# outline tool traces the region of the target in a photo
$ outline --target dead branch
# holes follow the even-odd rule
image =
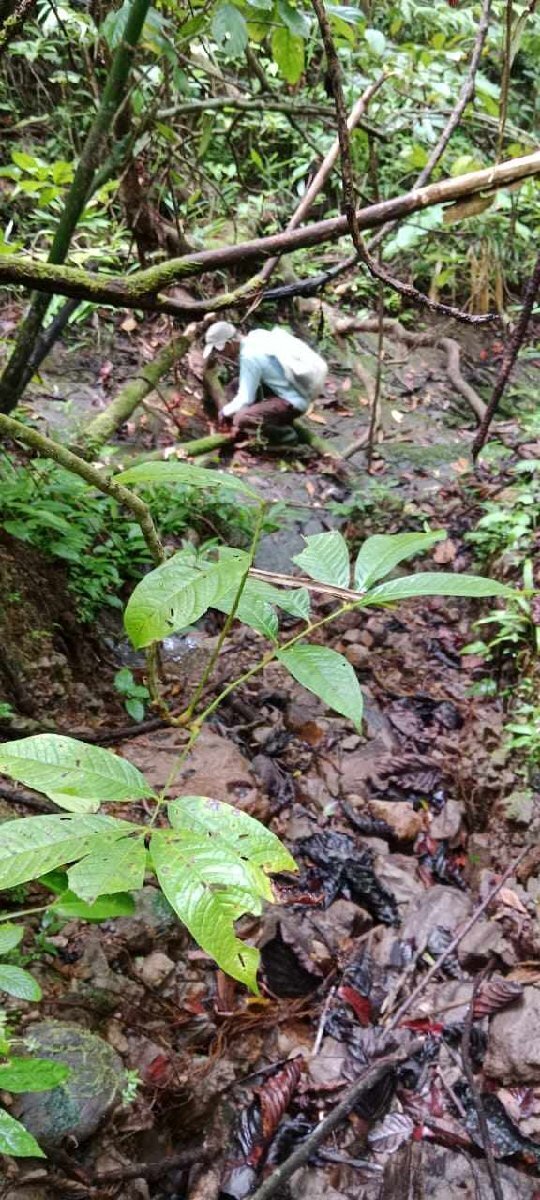
[[[287,230],[298,228],[310,212],[317,197],[324,187],[338,159],[340,150],[338,137],[333,142],[322,163],[292,216],[286,226]],[[347,128],[350,134],[359,123],[373,96],[380,88],[388,77],[384,71],[376,81],[367,88],[353,106],[347,120]],[[279,261],[279,255],[267,260],[260,275],[261,280],[265,282],[269,279]]]
[[[479,422],[483,422],[488,408],[473,387],[463,378],[460,368],[460,345],[455,339],[443,337],[436,343],[447,352],[446,369],[450,380],[456,390],[466,399],[476,416]]]
[[[340,150],[343,197],[343,207],[350,235],[359,261],[368,269],[372,276],[405,298],[411,303],[469,324],[477,324],[484,321],[497,319],[497,314],[487,314],[487,317],[464,313],[458,309],[432,300],[413,286],[394,277],[372,257],[362,236],[356,209],[354,179],[344,97],[341,79],[341,69],[328,17],[322,0],[311,0],[318,20],[327,60],[329,78],[335,104]]]
[[[540,254],[539,254],[532,274],[525,289],[522,309],[513,333],[505,349],[502,362],[492,395],[481,424],[474,441],[472,449],[473,461],[477,458],[486,440],[492,420],[502,397],[507,383],[526,335],[535,301],[536,296],[540,286]]]
[[[258,287],[254,281],[249,291],[240,288],[221,297],[187,303],[166,298],[162,293],[180,281],[247,262],[337,240],[348,231],[348,218],[342,216],[312,223],[302,228],[220,248],[196,252],[129,275],[116,277],[17,256],[5,256],[0,261],[0,284],[15,284],[51,294],[61,294],[117,308],[122,307],[164,312],[186,319],[215,310],[247,304],[253,300]],[[436,204],[443,204],[490,189],[504,186],[540,173],[540,150],[532,154],[458,177],[445,179],[421,189],[415,189],[398,197],[365,207],[356,213],[358,230],[376,228],[391,220],[401,219]]]
[[[418,1040],[398,1049],[393,1053],[380,1058],[376,1063],[362,1071],[351,1087],[347,1090],[343,1099],[288,1158],[283,1162],[252,1196],[250,1200],[269,1200],[300,1167],[304,1165],[327,1138],[349,1116],[361,1095],[373,1088],[387,1072],[416,1053],[423,1044]]]

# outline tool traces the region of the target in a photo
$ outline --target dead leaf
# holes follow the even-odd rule
[[[394,1112],[387,1114],[383,1121],[377,1123],[368,1134],[368,1141],[372,1150],[379,1153],[383,1152],[391,1154],[396,1152],[402,1144],[410,1140],[413,1134],[414,1124],[410,1117],[402,1113]]]
[[[121,324],[120,327],[123,331],[127,332],[131,332],[137,328],[137,321],[133,315],[128,315]]]
[[[497,899],[499,903],[516,911],[526,916],[529,915],[528,911],[523,904],[515,892],[508,888],[503,888],[499,891]]]
[[[432,555],[434,562],[441,565],[451,563],[455,560],[458,550],[456,544],[450,539],[446,539],[438,543]]]
[[[473,1014],[476,1019],[496,1012],[518,1000],[523,995],[523,987],[520,982],[499,976],[493,976],[492,978],[481,983],[474,999],[473,1008]]]

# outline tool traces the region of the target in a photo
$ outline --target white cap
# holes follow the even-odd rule
[[[227,342],[238,337],[236,328],[232,323],[225,321],[217,321],[210,325],[207,330],[205,336],[205,343],[203,351],[203,357],[206,358],[215,350],[222,351],[227,343]]]

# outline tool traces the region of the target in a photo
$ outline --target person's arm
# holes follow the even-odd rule
[[[231,402],[225,405],[221,411],[222,416],[227,417],[234,415],[238,411],[255,403],[259,386],[261,382],[262,370],[259,359],[241,351],[239,365],[239,377],[237,393]]]

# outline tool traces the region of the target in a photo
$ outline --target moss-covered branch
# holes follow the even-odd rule
[[[77,439],[77,450],[85,459],[94,457],[115,432],[132,414],[137,407],[154,389],[161,379],[185,354],[191,342],[191,337],[183,335],[176,338],[161,350],[152,361],[141,368],[135,377],[128,381],[104,411],[97,416]]]
[[[171,313],[179,317],[194,318],[217,308],[231,307],[253,298],[260,281],[256,278],[223,297],[188,304],[166,299],[162,293],[179,282],[213,270],[218,271],[251,261],[262,260],[270,256],[335,241],[348,232],[345,216],[312,223],[304,227],[222,248],[201,251],[170,260],[129,276],[109,276],[87,272],[81,269],[40,262],[14,255],[0,259],[0,285],[9,283],[34,288],[48,294],[63,294],[105,305]],[[428,186],[358,210],[357,221],[359,230],[376,229],[388,221],[401,220],[431,206],[453,202],[464,197],[506,186],[540,173],[540,150],[527,156],[506,161],[496,166],[453,178],[444,179]]]

